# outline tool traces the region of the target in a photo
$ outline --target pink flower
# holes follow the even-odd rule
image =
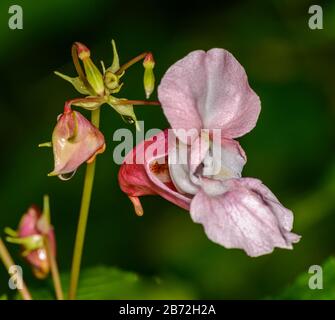
[[[54,170],[49,175],[56,175],[61,176],[70,173],[75,172],[80,165],[85,162],[89,162],[93,160],[97,154],[102,153],[105,149],[105,142],[103,134],[83,116],[78,111],[72,111],[70,107],[65,106],[64,113],[59,116],[56,126],[53,132],[52,139],[54,158]]]
[[[241,178],[241,173],[246,160],[246,155],[238,142],[233,139],[244,135],[255,127],[260,111],[260,99],[249,86],[245,70],[230,53],[222,49],[213,49],[207,52],[194,51],[170,67],[164,76],[158,89],[159,100],[176,137],[176,142],[172,143],[166,132],[156,136],[156,144],[166,146],[162,152],[153,156],[146,155],[149,141],[138,146],[127,156],[120,170],[119,179],[121,189],[131,197],[153,194],[157,194],[188,210],[194,222],[202,224],[209,239],[227,248],[241,248],[250,256],[258,256],[272,252],[275,247],[292,249],[292,244],[299,241],[300,237],[292,232],[293,216],[291,211],[282,206],[272,192],[257,179],[249,178]],[[168,165],[160,164],[158,169],[165,165],[164,174],[158,175],[155,169],[157,159],[166,159]],[[144,155],[144,164],[128,164],[129,160],[136,155]],[[137,207],[140,201],[135,198]]]
[[[43,238],[45,234],[43,231],[43,216],[39,209],[35,206],[31,206],[22,217],[17,232],[13,231],[10,228],[8,232],[11,236],[6,238],[10,242],[20,244],[22,249],[22,254],[26,261],[31,265],[34,274],[38,279],[43,279],[48,275],[50,268],[49,262],[47,258],[47,254]],[[51,226],[47,234],[51,247],[52,254],[56,256],[56,242],[53,227]]]

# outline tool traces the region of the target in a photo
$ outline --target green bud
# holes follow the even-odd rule
[[[101,96],[104,95],[104,83],[102,74],[90,58],[85,58],[83,61],[86,76],[87,80],[95,92],[96,94]]]
[[[78,42],[76,42],[76,43],[78,54],[79,59],[82,60],[84,67],[86,77],[88,82],[91,86],[96,94],[101,96],[104,95],[105,90],[104,87],[104,83],[102,74],[93,62],[90,57],[90,50],[84,45]]]
[[[143,78],[144,83],[144,87],[146,95],[147,100],[148,99],[154,90],[155,84],[155,77],[153,71],[155,64],[155,62],[151,53],[148,53],[145,58],[143,62],[143,65],[145,69],[144,76],[144,80]]]
[[[112,72],[108,70],[107,70],[105,74],[105,76],[104,81],[107,88],[111,90],[114,90],[120,86],[119,82],[119,78],[121,78]]]

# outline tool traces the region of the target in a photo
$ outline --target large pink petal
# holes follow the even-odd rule
[[[293,218],[292,212],[285,208],[276,200],[271,192],[256,179],[249,178],[247,179],[231,179],[223,183],[221,193],[215,196],[210,196],[203,189],[193,198],[190,211],[193,221],[202,224],[209,239],[227,248],[239,248],[245,250],[248,255],[255,256],[271,253],[275,247],[292,249],[292,243],[298,242],[301,237],[291,232]]]
[[[132,198],[147,195],[159,195],[171,202],[183,208],[188,210],[189,208],[190,199],[176,190],[170,177],[167,161],[168,161],[168,141],[167,130],[166,130],[137,145],[126,157],[120,168],[118,179],[122,191]]]
[[[244,178],[239,180],[239,183],[250,190],[259,194],[260,194],[269,207],[273,210],[272,211],[276,216],[280,223],[280,227],[287,231],[291,231],[293,227],[293,221],[294,219],[292,211],[286,208],[279,202],[278,198],[274,195],[270,189],[263,184],[260,180],[253,178]]]
[[[212,49],[207,52],[199,50],[192,52],[169,68],[158,87],[158,95],[166,117],[174,129],[215,129],[222,129],[224,136],[228,138],[235,138],[245,134],[254,128],[260,112],[260,99],[249,86],[245,70],[234,57],[231,53],[223,49]]]

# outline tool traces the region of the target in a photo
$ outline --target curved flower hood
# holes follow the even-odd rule
[[[76,171],[81,164],[94,158],[98,154],[103,152],[105,148],[105,142],[103,134],[94,125],[78,112],[70,110],[67,110],[58,117],[57,124],[53,132],[52,139],[55,166],[53,171],[48,175],[62,175]]]

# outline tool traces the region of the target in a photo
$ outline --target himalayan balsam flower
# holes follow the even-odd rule
[[[158,89],[159,100],[176,137],[176,143],[169,143],[167,131],[163,132],[137,146],[127,156],[119,171],[119,181],[121,189],[126,193],[132,201],[138,214],[144,214],[138,196],[153,194],[159,195],[181,207],[188,210],[194,222],[202,224],[209,239],[227,248],[241,248],[250,256],[258,256],[272,252],[275,247],[292,249],[292,244],[298,242],[301,237],[291,232],[293,224],[293,213],[285,208],[267,187],[259,180],[252,178],[241,178],[241,173],[246,160],[246,155],[238,142],[232,139],[240,137],[252,130],[256,124],[260,111],[260,99],[249,86],[245,70],[230,53],[222,49],[213,49],[207,52],[194,51],[170,67],[164,76]],[[154,140],[156,145],[167,146],[149,156],[147,152]],[[178,158],[183,149],[194,161],[180,162]],[[141,165],[129,163],[136,158],[145,158]],[[219,139],[213,139],[214,131],[220,133]],[[185,138],[184,131],[189,130],[190,134]],[[220,148],[221,153],[216,153],[214,148]]]
[[[57,123],[52,136],[52,142],[55,166],[53,171],[48,175],[52,176],[57,175],[61,177],[65,175],[76,171],[79,166],[83,163],[93,161],[96,155],[103,152],[105,148],[105,142],[103,134],[94,125],[78,112],[72,110],[68,107],[65,106],[64,113],[59,116]]]
[[[43,239],[44,235],[43,229],[44,225],[43,216],[39,209],[35,206],[31,206],[28,210],[22,217],[17,232],[7,228],[6,232],[11,236],[7,237],[7,241],[14,243],[20,244],[22,249],[22,255],[27,262],[31,265],[34,275],[40,279],[44,279],[49,273],[50,267],[45,246]],[[51,225],[47,234],[50,243],[52,255],[56,255],[56,245],[54,231]]]

